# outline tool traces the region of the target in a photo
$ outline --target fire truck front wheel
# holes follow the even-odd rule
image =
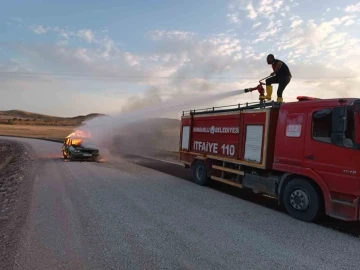
[[[289,182],[285,187],[283,199],[283,203],[288,213],[293,217],[300,220],[307,222],[312,222],[317,220],[320,216],[322,212],[322,202],[321,197],[315,185],[304,179],[300,178],[296,178]]]
[[[208,182],[207,170],[206,166],[203,162],[199,161],[197,161],[193,166],[193,176],[194,182],[202,186],[205,186]]]

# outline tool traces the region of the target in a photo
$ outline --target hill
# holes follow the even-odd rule
[[[42,125],[57,125],[61,126],[78,125],[87,120],[93,119],[93,118],[101,116],[105,116],[104,114],[92,113],[87,115],[83,115],[72,117],[61,117],[42,114],[35,113],[19,110],[10,110],[6,111],[0,111],[0,123],[5,124]]]
[[[47,115],[39,114],[25,111],[17,110],[10,110],[6,111],[0,111],[0,119],[11,119],[15,118],[20,119],[42,119],[40,120],[49,119],[59,119],[60,117],[51,116]]]
[[[81,121],[81,122],[93,119],[94,118],[102,116],[106,116],[105,114],[93,113],[89,114],[84,116],[82,115],[69,118],[65,118],[68,119],[69,119],[77,121]]]
[[[95,117],[102,116],[105,114],[92,113],[84,116],[84,115],[77,116],[73,117],[60,117],[36,113],[19,110],[10,110],[6,111],[0,111],[0,119],[10,119],[14,118],[21,119],[35,119],[44,120],[48,119],[55,120],[82,120],[82,121],[86,119],[86,120],[94,118]]]

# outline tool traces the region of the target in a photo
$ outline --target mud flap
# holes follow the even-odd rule
[[[256,190],[273,196],[277,196],[277,188],[279,180],[278,178],[274,177],[265,177],[249,174],[245,174],[242,181],[242,185],[247,188],[255,189]]]

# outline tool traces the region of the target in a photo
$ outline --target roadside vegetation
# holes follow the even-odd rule
[[[51,139],[62,140],[74,130],[77,126],[42,126],[20,125],[6,125],[0,124],[0,135],[7,136],[12,136],[25,137],[45,139]]]

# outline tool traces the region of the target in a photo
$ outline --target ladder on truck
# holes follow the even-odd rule
[[[182,116],[192,115],[203,114],[218,112],[238,111],[257,109],[262,109],[272,107],[280,107],[281,103],[279,103],[274,101],[270,101],[268,102],[261,102],[263,103],[256,102],[239,104],[224,106],[213,107],[201,109],[197,109],[184,111],[182,112]]]
[[[219,177],[213,175],[212,174],[210,178],[217,181],[228,184],[234,186],[242,188],[243,187],[241,183],[240,177],[244,175],[244,171],[241,171],[241,164],[236,164],[236,167],[238,168],[232,169],[234,168],[229,168],[225,165],[230,162],[222,161],[222,166],[216,165],[212,165],[212,169],[214,170],[221,171],[221,176]],[[228,173],[229,173],[236,176],[234,180],[229,180],[225,178],[225,174]],[[234,165],[234,164],[232,161],[231,164]]]

